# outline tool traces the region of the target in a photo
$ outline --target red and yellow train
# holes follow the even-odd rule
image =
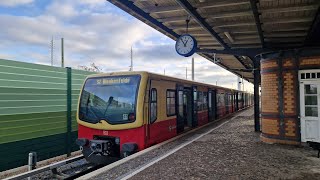
[[[252,105],[253,101],[252,94],[202,83],[165,76],[147,72],[120,72],[118,73],[111,73],[94,75],[90,76],[86,79],[80,96],[77,115],[78,129],[78,138],[76,142],[81,148],[83,153],[88,161],[99,164],[106,164],[114,161],[176,136],[191,128],[200,126]]]

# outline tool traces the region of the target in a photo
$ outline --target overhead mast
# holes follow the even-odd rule
[[[53,66],[53,61],[54,57],[53,54],[54,48],[53,35],[50,43],[50,47],[51,51],[50,50],[51,54],[50,52],[51,58],[51,66]]]
[[[192,81],[194,81],[194,58],[192,56]]]
[[[128,67],[130,67],[129,71],[133,71],[133,50],[131,45],[131,65]]]

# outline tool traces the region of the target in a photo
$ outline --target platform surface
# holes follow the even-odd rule
[[[307,147],[300,147],[285,145],[266,144],[261,142],[259,138],[260,133],[254,132],[253,107],[217,123],[211,124],[201,129],[135,158],[118,166],[97,174],[92,173],[90,179],[134,179],[138,180],[145,179],[320,179],[320,159],[317,158],[317,152]]]

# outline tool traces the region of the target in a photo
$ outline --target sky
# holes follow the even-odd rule
[[[118,71],[128,71],[130,64],[130,49],[133,48],[133,69],[139,71],[148,71],[163,74],[165,69],[166,75],[182,78],[186,78],[186,67],[188,71],[188,79],[191,79],[191,57],[187,58],[178,55],[175,50],[175,42],[171,39],[156,30],[133,17],[112,4],[104,0],[0,0],[0,22],[2,27],[0,29],[0,59],[7,59],[40,64],[51,65],[50,44],[52,37],[54,44],[54,66],[61,66],[61,38],[64,38],[65,66],[76,68],[80,66],[89,66],[93,63],[105,72]],[[195,81],[203,82],[236,89],[238,84],[236,76],[195,53]],[[244,81],[244,90],[253,92],[253,86],[251,83]]]

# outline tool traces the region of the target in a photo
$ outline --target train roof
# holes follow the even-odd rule
[[[179,78],[165,75],[160,74],[146,71],[121,71],[119,72],[101,73],[90,75],[89,74],[88,78],[92,77],[111,76],[131,75],[136,75],[136,74],[149,76],[153,76],[160,77],[160,79],[167,80],[175,80],[180,82],[192,84],[197,85],[209,86],[222,89],[234,91],[239,92],[243,92],[248,93],[250,92],[241,91],[234,89],[232,89],[215,85],[189,80]],[[252,94],[251,92],[250,94]]]

